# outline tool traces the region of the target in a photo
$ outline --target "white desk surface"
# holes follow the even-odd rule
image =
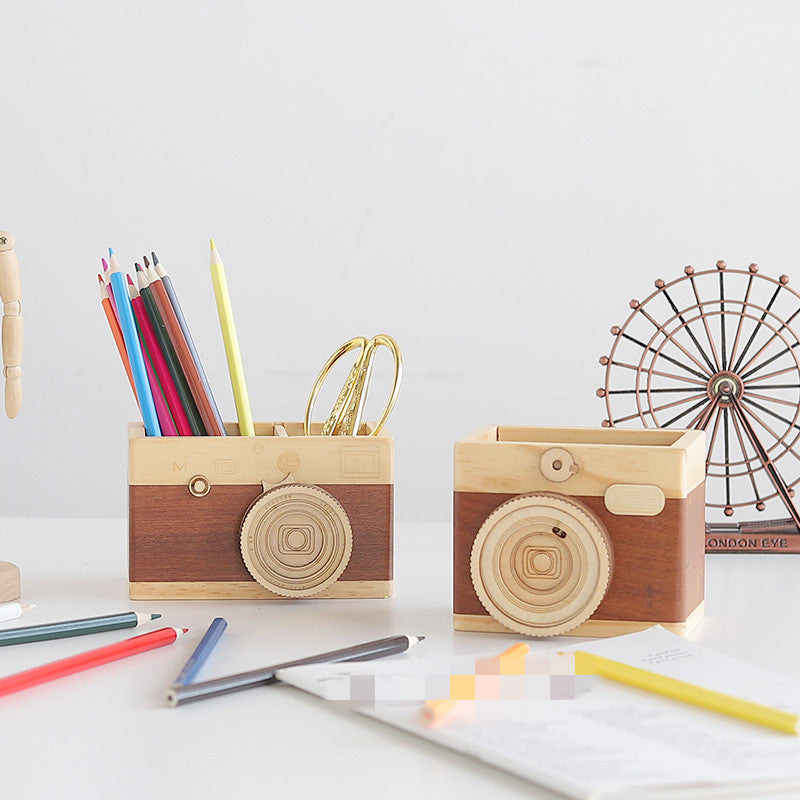
[[[262,602],[130,602],[127,597],[127,540],[124,520],[4,519],[0,521],[0,559],[14,562],[22,569],[23,601],[38,604],[22,618],[24,625],[133,610],[160,612],[164,618],[140,629],[0,648],[0,675],[6,675],[166,625],[189,627],[191,633],[172,645],[0,699],[0,795],[4,798],[148,798],[386,798],[401,797],[472,798],[556,798],[553,794],[507,774],[285,686],[265,687],[173,709],[164,706],[163,693],[216,615],[230,623],[200,677],[209,678],[397,633],[424,634],[428,638],[406,657],[496,651],[520,637],[453,632],[451,626],[451,532],[448,524],[399,524],[395,532],[395,596],[389,600]],[[800,610],[800,556],[713,555],[707,557],[706,620],[692,639],[785,674],[796,674],[800,648],[797,621]]]

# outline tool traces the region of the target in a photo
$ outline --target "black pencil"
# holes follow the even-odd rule
[[[257,686],[270,685],[280,682],[275,674],[280,669],[291,667],[322,663],[335,663],[349,661],[363,661],[376,659],[406,651],[424,639],[424,636],[411,636],[401,635],[373,641],[317,655],[272,665],[264,668],[188,685],[174,686],[167,691],[166,698],[167,704],[174,707],[183,704],[239,691]]]

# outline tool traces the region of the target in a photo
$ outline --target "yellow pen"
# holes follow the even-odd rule
[[[223,264],[212,237],[210,241],[211,253],[210,268],[218,312],[237,413],[240,435],[251,436],[255,434],[249,400],[228,287]]]
[[[575,651],[575,675],[595,675],[614,681],[747,721],[779,731],[797,735],[800,731],[800,716],[695,685],[608,659],[583,651]]]

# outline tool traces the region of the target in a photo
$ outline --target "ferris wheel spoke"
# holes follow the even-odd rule
[[[648,393],[679,393],[690,392],[697,393],[698,389],[694,387],[678,388],[652,388],[645,391]],[[639,389],[628,389],[624,390],[610,390],[605,394],[612,395],[639,394],[644,392],[645,390]],[[798,388],[800,388],[800,384],[798,384]]]
[[[649,374],[672,379],[680,382],[693,384],[705,387],[707,384],[707,380],[697,380],[689,378],[685,376],[668,373],[654,369],[646,370]],[[604,366],[608,364],[628,369],[638,373],[644,371],[642,367],[623,362],[608,360],[604,358],[601,362]]]
[[[738,373],[748,351],[775,301],[780,291],[782,284],[778,284],[770,300],[761,315],[760,320],[755,326],[736,364],[732,367],[732,371]]]
[[[720,317],[721,347],[722,357],[722,369],[726,371],[728,365],[726,351],[727,351],[726,338],[725,313],[725,301],[723,272],[719,271],[719,277]]]
[[[681,419],[687,415],[701,406],[706,404],[709,402],[706,396],[697,403],[671,419],[660,426],[663,427],[669,427],[675,422]]]
[[[745,380],[755,373],[759,371],[769,364],[773,362],[778,358],[790,352],[797,347],[800,346],[800,341],[798,341],[779,352],[765,361],[758,364],[749,371],[745,373],[740,374],[740,379]]]
[[[691,368],[674,358],[645,343],[625,332],[621,331],[619,335],[624,338],[638,345],[644,349],[669,362],[700,378],[708,379],[711,376],[704,372],[699,372]],[[705,369],[693,357],[688,356],[703,369]]]
[[[739,370],[742,372],[748,368],[769,345],[779,337],[782,331],[786,329],[800,312],[800,308],[798,308],[786,321],[781,323],[780,327],[772,332],[772,334],[765,344],[760,348],[758,352],[749,359],[747,363],[742,365]]]
[[[655,420],[655,412],[664,410],[678,406],[696,400],[701,396],[707,399],[706,396],[695,393],[693,396],[674,401],[660,406],[650,407],[646,408],[640,412],[638,412],[612,420],[614,425],[649,414]]]
[[[796,364],[789,367],[760,376],[752,378],[744,384],[746,387],[754,383],[765,380],[785,374],[789,372],[800,372],[800,370]]]
[[[749,468],[749,464],[753,459],[749,458],[736,413],[731,415],[734,430],[736,434],[742,454],[743,461],[749,478],[751,483],[756,503],[761,501],[755,477],[754,470]],[[760,460],[757,451],[754,447],[754,460]]]
[[[725,471],[725,484],[726,506],[731,506],[730,479],[730,450],[729,419],[728,408],[723,408],[724,424],[724,449]]]
[[[800,389],[800,383],[793,384],[774,384],[758,385],[756,388],[760,390],[773,389]],[[745,387],[746,388],[752,384],[746,384]]]
[[[748,306],[750,294],[755,275],[752,269],[749,275],[744,298],[742,302],[742,310],[739,316],[736,332],[730,354],[729,363],[733,364],[735,360],[735,356],[739,341],[745,316],[745,310]]]
[[[758,415],[753,412],[748,405],[755,405],[759,407],[757,404],[748,404],[744,402],[740,402],[740,408],[745,412],[765,431],[776,441],[769,447],[765,448],[768,451],[778,446],[785,437],[778,434]],[[760,408],[770,415],[782,419],[772,412],[768,409]]]
[[[714,364],[710,363],[708,358],[703,354],[705,359],[714,373],[720,371],[720,362],[715,343],[710,330],[707,318],[703,313],[701,317],[705,331],[714,360]],[[689,275],[690,283],[697,303],[698,309],[702,309],[703,305],[698,292],[697,287],[693,273]],[[678,312],[677,308],[665,291],[664,293],[673,310],[679,317],[683,323],[688,333],[694,338],[689,327]],[[700,347],[699,343],[695,342],[697,347],[703,352]]]
[[[789,401],[778,398],[774,398],[767,395],[756,394],[752,392],[747,392],[747,398],[756,398],[763,401],[774,403],[791,407],[796,409],[798,404],[794,402]],[[758,387],[761,388],[770,388],[768,387]]]
[[[667,335],[663,326],[658,324],[653,318],[642,306],[638,306],[636,310],[669,342],[679,349],[685,356],[696,364],[702,372],[694,374],[706,375],[708,378],[712,374],[717,371],[693,334],[684,321],[685,328],[690,337],[710,368],[711,373],[708,373],[703,365],[676,339]],[[675,361],[662,353],[660,357],[665,358],[669,361]],[[669,299],[669,294],[666,298]],[[683,316],[681,320],[683,323]],[[686,369],[685,365],[682,366]]]
[[[655,411],[664,411],[669,408],[674,408],[685,403],[689,403],[704,395],[695,394],[691,397],[685,397],[680,400],[674,400],[670,403],[666,403],[662,406],[657,406],[645,408],[641,413],[637,411],[635,414],[629,414],[625,417],[621,417],[610,421],[615,425],[621,422],[625,422],[649,414],[655,421]]]
[[[700,354],[708,366],[712,374],[719,371],[717,355],[713,342],[709,334],[709,340],[714,358],[713,362],[708,356],[704,349],[687,323],[682,313],[678,308],[665,288],[661,292],[678,318]],[[645,315],[658,330],[662,330],[662,327],[640,307],[638,310]],[[690,357],[688,352],[677,341],[673,339],[674,344],[682,350]],[[695,358],[691,359],[703,370],[705,369]]]
[[[748,398],[749,399],[742,398],[742,402],[750,405],[758,409],[783,422],[790,427],[800,430],[800,425],[793,422],[789,419]]]
[[[706,461],[706,469],[708,470],[713,454],[714,445],[720,424],[721,414],[717,411],[711,437],[708,445]]]

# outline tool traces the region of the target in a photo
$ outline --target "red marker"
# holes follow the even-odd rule
[[[173,643],[189,630],[185,628],[163,628],[161,629],[47,664],[0,679],[0,697],[37,685],[114,661]]]

